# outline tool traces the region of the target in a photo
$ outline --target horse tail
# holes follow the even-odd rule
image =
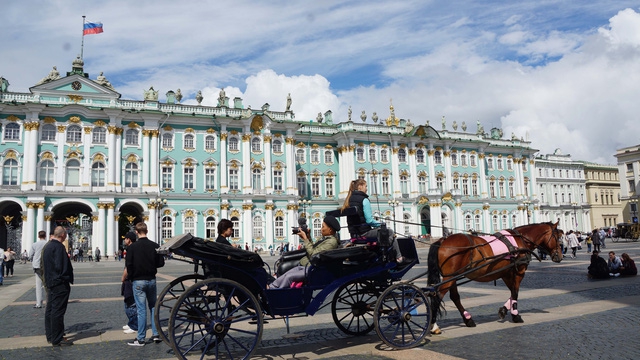
[[[431,244],[428,255],[428,262],[427,260],[428,268],[427,277],[428,285],[431,286],[440,283],[442,273],[438,261],[438,253],[442,240],[442,239],[432,244]],[[444,305],[440,296],[437,287],[435,293],[431,300],[432,323],[436,323],[434,322],[443,315]]]

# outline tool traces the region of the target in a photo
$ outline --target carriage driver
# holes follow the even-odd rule
[[[338,233],[340,229],[340,223],[334,216],[326,215],[323,221],[321,229],[322,239],[314,243],[308,238],[310,236],[304,231],[298,231],[297,234],[303,241],[307,254],[299,261],[299,265],[289,270],[269,285],[269,288],[289,288],[293,282],[298,282],[303,281],[306,276],[309,262],[312,256],[323,251],[334,249],[339,247]]]

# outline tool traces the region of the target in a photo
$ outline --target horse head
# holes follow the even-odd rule
[[[550,233],[544,242],[544,244],[538,244],[545,248],[550,255],[552,261],[557,263],[562,261],[563,257],[561,246],[561,239],[564,233],[563,230],[559,229],[558,226],[559,222],[554,223],[546,223],[550,228]]]

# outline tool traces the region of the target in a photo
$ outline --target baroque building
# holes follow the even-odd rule
[[[77,57],[66,76],[60,76],[56,68],[26,93],[10,92],[8,81],[1,78],[0,105],[0,162],[2,174],[0,209],[6,231],[0,231],[0,246],[29,248],[39,230],[51,231],[57,224],[68,228],[70,247],[98,248],[110,256],[122,245],[122,235],[140,220],[148,223],[150,239],[160,242],[183,232],[214,240],[217,222],[223,217],[234,221],[232,241],[240,246],[266,249],[286,243],[297,244],[297,238],[288,230],[305,217],[315,237],[319,235],[324,212],[340,207],[353,178],[367,179],[374,215],[386,220],[400,234],[443,236],[443,226],[454,232],[470,230],[491,232],[541,220],[552,220],[569,211],[572,202],[584,202],[575,188],[575,197],[552,203],[537,200],[533,153],[530,142],[514,137],[504,139],[501,129],[493,128],[487,134],[479,121],[469,133],[465,123],[447,125],[444,117],[439,131],[428,125],[414,126],[410,120],[397,118],[391,102],[388,115],[379,117],[374,111],[369,119],[364,110],[357,120],[338,118],[329,110],[312,121],[297,121],[287,99],[285,111],[272,110],[269,104],[253,109],[238,98],[231,99],[221,90],[216,106],[202,106],[202,93],[196,95],[197,105],[182,105],[180,90],[166,92],[166,102],[160,102],[157,89],[144,90],[143,100],[124,100],[102,73],[94,80],[84,70],[84,61]],[[552,207],[543,216],[538,212],[542,203]],[[340,235],[349,236],[345,228]]]

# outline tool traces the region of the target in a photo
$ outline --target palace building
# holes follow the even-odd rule
[[[39,230],[51,231],[57,224],[68,228],[70,247],[97,248],[110,256],[122,245],[122,236],[139,220],[148,223],[150,239],[161,242],[175,235],[188,232],[199,237],[215,239],[217,222],[223,217],[234,221],[232,241],[240,246],[266,249],[286,243],[297,244],[297,238],[290,230],[304,216],[314,236],[319,236],[323,214],[341,206],[353,178],[367,179],[374,215],[387,220],[390,227],[400,234],[442,236],[444,227],[453,232],[470,230],[490,232],[539,220],[539,201],[535,193],[534,152],[529,142],[514,135],[506,139],[498,127],[486,132],[481,125],[441,121],[437,129],[428,125],[414,126],[410,120],[398,118],[391,102],[385,115],[364,112],[352,120],[350,111],[344,118],[328,111],[311,121],[297,121],[288,101],[284,111],[272,110],[270,105],[246,106],[241,98],[229,99],[222,90],[215,106],[201,106],[202,94],[196,95],[197,105],[181,105],[182,93],[168,90],[162,103],[156,89],[145,90],[143,100],[124,100],[102,73],[94,80],[84,70],[84,62],[78,57],[64,77],[55,69],[26,93],[10,92],[9,79],[0,79],[0,160],[2,179],[0,198],[1,227],[0,247],[29,248]],[[345,227],[340,236],[349,237]]]

